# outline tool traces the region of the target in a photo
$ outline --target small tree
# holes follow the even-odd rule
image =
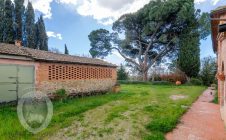
[[[126,71],[125,67],[121,64],[117,72],[117,79],[120,80],[128,80],[128,73]]]
[[[65,49],[64,54],[68,54],[69,56],[69,52],[66,44],[65,45]]]
[[[216,64],[216,59],[212,57],[205,57],[207,58],[203,58],[202,63],[201,71],[200,74],[201,78],[203,81],[204,85],[209,86],[209,85],[214,83],[215,79],[216,71],[217,73]]]

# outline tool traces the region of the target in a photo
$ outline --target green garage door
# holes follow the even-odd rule
[[[33,66],[29,66],[11,65],[1,65],[0,63],[0,103],[3,102],[8,102],[17,100],[17,96],[19,98],[23,95],[30,89],[34,87],[34,68]]]

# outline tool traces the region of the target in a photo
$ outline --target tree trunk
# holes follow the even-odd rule
[[[187,76],[186,77],[187,82],[190,82],[191,80],[191,78]]]
[[[148,80],[148,72],[146,71],[142,73],[144,83],[145,82],[149,81]]]

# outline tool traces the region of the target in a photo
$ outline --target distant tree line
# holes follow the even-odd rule
[[[7,43],[14,43],[15,40],[19,40],[23,42],[23,46],[30,48],[43,50],[48,51],[48,37],[46,33],[45,24],[42,15],[38,18],[37,23],[35,20],[35,13],[31,2],[28,2],[28,4],[26,8],[24,5],[24,0],[14,0],[14,4],[11,0],[0,0],[0,42]]]

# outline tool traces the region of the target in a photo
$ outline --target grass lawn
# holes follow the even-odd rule
[[[133,84],[122,85],[122,91],[118,94],[109,94],[70,100],[63,102],[54,102],[54,113],[53,118],[48,128],[38,134],[34,135],[28,132],[21,126],[17,117],[16,107],[0,107],[0,139],[70,139],[128,139],[132,140],[143,139],[147,140],[149,139],[153,140],[164,139],[164,134],[170,131],[175,127],[183,113],[187,111],[187,106],[190,106],[204,90],[206,87],[190,86],[165,86]],[[173,95],[184,95],[188,98],[177,100],[173,100],[169,97]]]

